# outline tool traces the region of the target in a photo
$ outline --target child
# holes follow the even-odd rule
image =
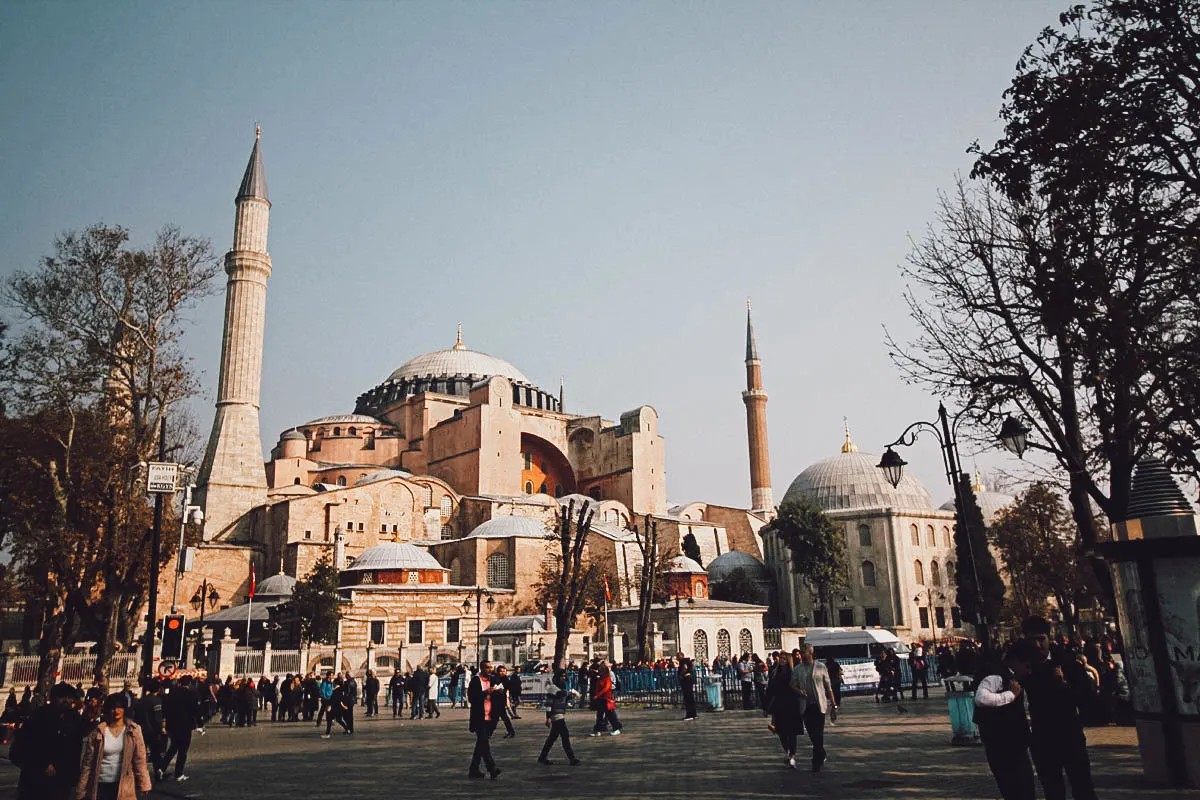
[[[576,766],[581,763],[572,750],[569,733],[565,719],[568,697],[564,672],[557,670],[552,681],[551,691],[546,702],[547,711],[546,724],[550,731],[538,759],[539,763],[549,765],[553,763],[547,758],[555,740],[561,737],[563,749],[571,765]]]

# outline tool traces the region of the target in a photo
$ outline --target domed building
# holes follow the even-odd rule
[[[847,429],[840,453],[809,466],[795,478],[784,495],[784,503],[804,501],[824,510],[845,538],[849,568],[849,588],[835,596],[832,608],[825,608],[792,571],[790,553],[777,534],[767,532],[763,537],[765,561],[779,588],[781,613],[786,626],[879,626],[892,629],[903,637],[927,638],[962,625],[953,584],[955,551],[953,541],[954,511],[935,508],[930,493],[912,473],[905,473],[898,486],[893,488],[877,466],[880,456],[859,452]]]
[[[739,550],[731,550],[719,556],[710,562],[707,569],[710,591],[717,599],[734,600],[759,604],[775,609],[776,588],[774,576],[771,571],[762,561],[750,554]],[[736,591],[735,587],[749,588],[753,596],[741,598],[730,597],[730,591]]]
[[[1014,496],[988,489],[982,479],[980,473],[976,471],[972,488],[976,501],[980,508],[986,525],[990,526],[998,519],[1002,511],[1012,504],[1015,500]],[[955,513],[955,501],[952,497],[939,507],[946,512]]]

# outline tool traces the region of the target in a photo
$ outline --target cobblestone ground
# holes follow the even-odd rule
[[[465,710],[444,711],[441,720],[423,721],[357,719],[357,735],[321,740],[313,724],[262,724],[253,729],[210,728],[206,736],[193,739],[186,784],[161,784],[152,797],[267,800],[388,798],[407,796],[435,798],[625,798],[711,800],[800,796],[820,798],[962,798],[969,800],[998,798],[980,747],[951,747],[945,701],[932,700],[910,703],[906,715],[862,697],[847,699],[837,726],[827,730],[828,763],[819,775],[809,772],[804,747],[794,772],[785,767],[779,747],[758,712],[730,711],[683,723],[677,711],[620,709],[626,730],[621,737],[588,738],[590,714],[575,711],[568,718],[581,767],[567,767],[557,745],[550,768],[534,763],[544,737],[543,714],[535,709],[524,710],[515,739],[494,738],[493,750],[503,773],[497,781],[468,781],[466,774],[473,738],[467,729]],[[1142,777],[1134,733],[1130,728],[1107,728],[1088,730],[1093,767],[1102,800],[1177,798],[1200,798],[1200,792],[1173,791],[1149,786]],[[0,797],[12,795],[16,770],[0,761]]]

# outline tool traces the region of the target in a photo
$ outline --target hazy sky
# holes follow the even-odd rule
[[[0,271],[34,266],[59,232],[101,221],[126,225],[141,244],[166,222],[210,239],[219,254],[232,243],[233,201],[259,120],[272,203],[262,423],[266,448],[284,429],[320,415],[352,411],[355,398],[413,355],[451,345],[460,320],[468,347],[506,358],[548,390],[565,378],[567,411],[617,418],[622,411],[649,403],[662,415],[670,500],[750,503],[743,404],[745,298],[752,295],[765,380],[776,500],[805,465],[838,452],[845,415],[861,450],[877,453],[912,420],[933,415],[937,401],[901,381],[886,356],[882,326],[909,331],[898,266],[932,215],[937,192],[970,166],[966,146],[998,135],[997,109],[1021,51],[1067,2],[415,3],[37,3],[0,4]],[[195,410],[206,435],[217,378],[223,294],[198,308],[187,342],[206,389]],[[939,502],[950,496],[933,442],[905,453]],[[1003,454],[980,454],[983,469],[1008,463]]]

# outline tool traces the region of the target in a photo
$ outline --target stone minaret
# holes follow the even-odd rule
[[[198,496],[205,513],[204,538],[249,539],[249,510],[266,502],[267,487],[259,425],[259,408],[267,281],[273,265],[266,249],[270,206],[261,152],[259,131],[235,202],[236,210],[233,247],[225,256],[225,269],[228,276],[220,374],[214,423],[198,478]]]
[[[763,388],[760,362],[751,318],[750,303],[747,299],[747,325],[746,354],[747,388],[742,395],[746,406],[751,485],[751,510],[766,519],[773,519],[775,515],[771,483],[766,416],[767,393]]]

